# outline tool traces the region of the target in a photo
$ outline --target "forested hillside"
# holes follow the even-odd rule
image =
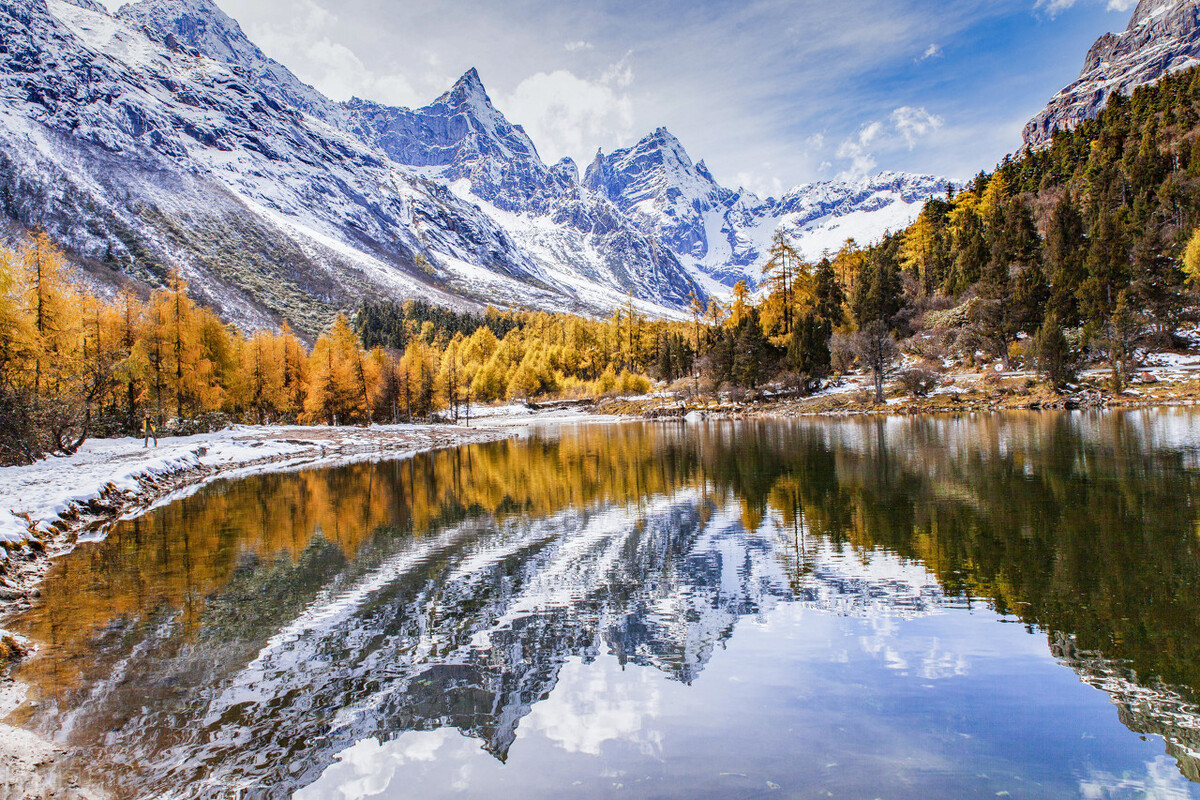
[[[242,332],[193,302],[178,275],[147,299],[127,293],[105,301],[72,284],[64,261],[46,237],[36,237],[22,252],[0,252],[0,461],[26,461],[46,452],[69,452],[88,436],[139,431],[144,415],[176,431],[233,420],[361,423],[432,418],[440,410],[459,420],[473,402],[646,392],[653,378],[680,397],[768,387],[799,395],[819,391],[831,375],[859,369],[871,374],[878,403],[901,362],[900,389],[915,395],[929,392],[953,370],[994,365],[1039,372],[1051,387],[1062,387],[1086,363],[1108,364],[1114,389],[1124,386],[1143,352],[1187,346],[1178,333],[1196,317],[1191,280],[1200,278],[1200,68],[1114,99],[1099,117],[1056,135],[1049,147],[1012,157],[945,199],[930,199],[913,225],[866,249],[851,241],[815,265],[803,259],[786,235],[777,233],[765,265],[766,288],[756,295],[739,283],[728,303],[693,300],[689,322],[656,320],[639,313],[632,298],[607,320],[538,312],[462,313],[419,301],[366,303],[351,320],[343,316],[309,348],[291,332]]]
[[[930,202],[906,233],[872,250],[871,258],[903,273],[908,324],[891,321],[901,335],[924,327],[959,357],[980,350],[987,356],[1006,359],[1018,356],[1029,366],[1039,359],[1042,370],[1057,381],[1064,377],[1061,361],[1103,358],[1113,363],[1116,380],[1122,381],[1139,347],[1171,348],[1193,302],[1185,287],[1184,254],[1190,236],[1200,220],[1200,70],[1188,70],[1136,91],[1130,98],[1117,94],[1099,117],[1056,134],[1048,147],[1006,159],[990,176],[981,174],[953,198]],[[1036,336],[1030,347],[1012,347],[1021,334]],[[965,301],[953,313],[935,313],[950,301]]]
[[[668,381],[688,374],[694,379],[680,390],[715,392],[728,387],[756,388],[766,385],[801,393],[817,391],[829,375],[863,368],[874,376],[876,402],[884,398],[886,380],[899,372],[902,390],[917,394],[932,390],[946,372],[995,364],[1007,369],[1037,370],[1054,389],[1071,381],[1081,366],[1110,365],[1112,388],[1126,386],[1143,352],[1186,347],[1179,331],[1195,319],[1196,301],[1188,276],[1200,277],[1200,237],[1192,237],[1200,222],[1200,68],[1170,76],[1127,97],[1117,94],[1099,117],[1057,134],[1046,149],[1022,151],[943,199],[930,199],[913,225],[866,249],[851,241],[816,264],[804,260],[788,237],[778,233],[767,257],[765,290],[755,295],[740,283],[728,302],[692,303],[692,330],[640,324],[633,313],[622,335],[597,342],[620,366]],[[431,338],[426,327],[469,336],[471,318],[427,311],[407,319],[376,304],[359,315],[365,343],[402,346],[414,338]],[[612,322],[621,331],[621,313]]]

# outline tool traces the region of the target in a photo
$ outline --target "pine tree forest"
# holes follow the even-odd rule
[[[1056,134],[1049,148],[1017,154],[945,198],[931,198],[910,227],[866,248],[851,241],[813,264],[802,257],[781,231],[771,242],[758,292],[739,282],[726,302],[694,298],[685,318],[661,321],[641,314],[631,298],[607,319],[489,308],[481,314],[443,309],[420,301],[370,303],[337,319],[310,343],[283,323],[278,331],[241,332],[194,302],[178,273],[145,298],[130,291],[100,299],[74,283],[65,257],[42,235],[0,256],[0,463],[26,463],[46,453],[72,453],[87,437],[141,433],[147,417],[162,432],[183,432],[232,421],[255,423],[365,424],[441,420],[468,421],[472,404],[646,393],[656,382],[679,393],[716,393],[728,388],[812,393],[831,375],[857,369],[870,374],[877,403],[894,377],[913,395],[929,391],[944,371],[992,363],[1036,372],[1049,387],[1062,388],[1086,365],[1103,365],[1116,389],[1129,381],[1140,352],[1181,346],[1180,331],[1196,318],[1200,254],[1200,69],[1192,69],[1112,100],[1098,118]]]

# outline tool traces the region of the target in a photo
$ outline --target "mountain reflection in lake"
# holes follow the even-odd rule
[[[1200,413],[1168,410],[1119,414],[1020,414],[921,419],[585,426],[385,463],[252,478],[217,484],[118,527],[56,562],[38,606],[12,623],[42,645],[16,676],[30,685],[30,700],[10,718],[68,746],[61,773],[83,773],[119,797],[759,797],[1200,797],[1200,538]]]

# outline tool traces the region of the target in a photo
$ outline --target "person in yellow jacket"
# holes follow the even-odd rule
[[[144,447],[149,447],[150,438],[153,438],[155,447],[159,446],[156,429],[148,412],[144,417],[143,423]]]

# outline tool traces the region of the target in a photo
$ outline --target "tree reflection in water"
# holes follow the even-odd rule
[[[587,426],[383,463],[223,482],[115,528],[104,542],[83,545],[57,562],[37,607],[14,622],[42,648],[19,672],[34,698],[13,719],[80,749],[61,769],[90,772],[119,797],[171,792],[197,796],[240,785],[253,795],[285,797],[316,780],[348,748],[365,741],[387,742],[406,732],[461,730],[503,762],[525,717],[554,691],[564,665],[607,660],[652,668],[685,685],[694,683],[742,618],[768,619],[782,605],[871,620],[908,619],[947,609],[988,607],[1046,635],[1052,654],[1111,697],[1129,730],[1160,735],[1184,776],[1199,781],[1200,587],[1196,511],[1200,416],[1184,410],[1114,414],[1018,414],[906,419]],[[957,669],[949,654],[925,669]]]

